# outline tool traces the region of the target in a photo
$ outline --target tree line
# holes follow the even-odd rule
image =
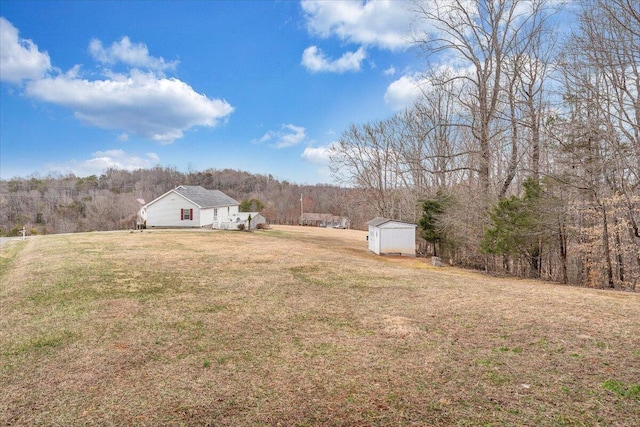
[[[373,212],[350,203],[350,190],[329,185],[299,185],[267,175],[254,174],[230,169],[181,172],[172,167],[159,167],[132,171],[109,169],[99,176],[79,177],[72,174],[62,175],[54,173],[43,177],[37,175],[0,181],[0,232],[4,235],[15,235],[25,226],[29,234],[42,234],[127,229],[135,227],[135,218],[142,201],[149,202],[179,185],[200,185],[209,189],[219,189],[240,202],[242,211],[259,211],[273,224],[297,224],[301,214],[301,196],[304,212],[320,212],[349,217],[354,227],[363,228]]]
[[[300,185],[262,175],[227,169],[183,172],[165,167],[134,171],[110,170],[99,176],[82,177],[55,175],[0,181],[0,227],[3,234],[13,234],[24,225],[34,234],[131,228],[140,200],[150,201],[181,183],[221,190],[240,201],[246,210],[259,210],[273,223],[297,225],[302,203],[304,212],[320,212],[349,217],[354,228],[366,229],[366,221],[378,216],[419,224],[421,252],[442,257],[451,264],[584,286],[635,290],[640,279],[640,3],[630,0],[590,0],[580,3],[576,29],[561,40],[556,23],[560,2],[548,0],[492,0],[413,2],[414,21],[430,31],[416,32],[415,45],[435,65],[428,67],[420,80],[422,97],[414,106],[384,120],[351,125],[331,147],[331,170],[338,185]]]
[[[421,77],[422,98],[411,108],[381,121],[352,125],[332,147],[331,167],[335,177],[371,203],[376,215],[419,222],[430,253],[437,254],[455,264],[504,273],[596,287],[635,289],[640,279],[640,3],[630,0],[592,0],[580,3],[576,29],[562,39],[558,36],[557,15],[571,11],[556,9],[558,2],[545,0],[435,1],[414,3],[414,20],[430,30],[416,33],[415,43],[432,64]]]

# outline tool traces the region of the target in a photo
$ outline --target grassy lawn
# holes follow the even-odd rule
[[[422,259],[379,257],[368,252],[364,232],[292,227],[253,232],[175,231],[116,232],[42,236],[3,245],[0,254],[0,425],[212,425],[219,426],[268,425],[297,426],[330,425],[452,425],[456,426],[637,425],[640,415],[640,295],[560,286],[537,281],[494,278],[448,267],[434,268]]]

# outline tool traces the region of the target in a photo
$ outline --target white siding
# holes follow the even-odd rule
[[[380,238],[380,249],[382,253],[398,253],[406,255],[415,255],[415,229],[402,228],[398,227],[399,228],[385,228],[381,229]]]
[[[369,226],[368,243],[368,249],[373,252],[379,255],[380,253],[380,246],[379,244],[380,240],[379,235],[380,237],[380,229],[374,226]]]
[[[205,209],[201,209],[200,212],[200,222],[199,226],[211,226],[213,223],[214,215],[213,217],[214,209],[215,208],[207,208]]]
[[[258,214],[252,217],[251,225],[251,228],[254,229],[260,224],[264,224],[266,223],[266,219],[263,215],[259,214]]]
[[[266,219],[260,213],[252,212],[254,213],[250,213],[252,217],[251,223],[250,226],[252,230],[256,229],[258,225],[258,224],[262,224],[266,223]],[[240,219],[242,223],[244,223],[245,227],[248,228],[249,226],[248,217],[249,213],[239,213],[238,216]]]
[[[143,205],[139,210],[137,214],[136,220],[136,224],[137,228],[141,228],[146,227],[147,215],[146,209]]]
[[[214,225],[221,221],[226,221],[234,215],[238,213],[239,207],[238,205],[201,208],[194,202],[174,190],[171,190],[145,206],[147,217],[147,227],[201,227]],[[192,209],[193,217],[188,220],[181,220],[181,209]],[[217,217],[213,216],[217,212]]]
[[[248,217],[251,214],[252,218],[250,226],[252,230],[256,229],[258,224],[266,223],[266,218],[259,213],[253,212],[252,213],[243,212],[241,213],[237,213],[228,218],[224,218],[220,217],[218,221],[213,224],[212,228],[217,229],[233,230],[237,230],[242,223],[246,230],[249,226]],[[226,213],[226,206],[225,211]]]
[[[196,205],[175,193],[171,193],[160,199],[146,207],[147,215],[147,227],[200,227],[200,214],[199,209]],[[181,220],[181,209],[188,209],[193,209],[193,220]]]
[[[369,226],[369,250],[377,254],[400,254],[410,256],[415,256],[415,225],[392,221],[376,226]]]

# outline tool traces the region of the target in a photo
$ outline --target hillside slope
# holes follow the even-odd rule
[[[493,278],[462,270],[432,267],[422,259],[378,257],[368,252],[364,231],[291,227],[253,232],[187,231],[114,232],[42,236],[3,245],[0,260],[0,384],[0,423],[11,425],[392,425],[631,425],[640,418],[640,295],[566,287],[535,281]]]

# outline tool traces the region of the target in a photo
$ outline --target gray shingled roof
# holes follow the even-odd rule
[[[378,226],[390,221],[393,221],[390,219],[379,217],[377,217],[367,222],[366,224],[372,226]]]
[[[201,208],[222,207],[226,206],[239,205],[239,202],[218,190],[209,190],[199,186],[180,185],[173,190],[196,204]]]
[[[379,217],[378,217],[371,220],[366,223],[367,225],[377,227],[384,224],[388,222],[393,222],[415,226],[417,227],[417,225],[415,224],[410,223],[396,220]]]
[[[304,212],[302,216],[304,220],[311,221],[330,221],[334,219],[335,218],[340,218],[331,214],[325,213],[308,213]]]

